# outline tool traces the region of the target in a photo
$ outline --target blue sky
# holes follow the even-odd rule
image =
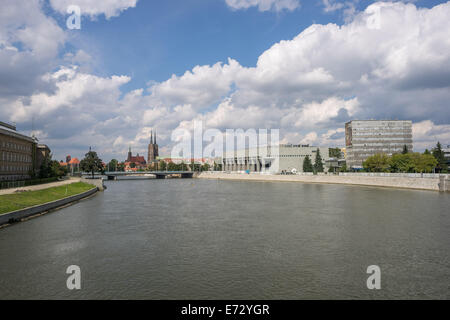
[[[203,121],[205,128],[227,129],[280,128],[282,141],[325,146],[344,146],[344,123],[352,119],[411,119],[413,123],[415,150],[431,148],[439,140],[444,144],[450,144],[450,44],[448,40],[450,1],[405,1],[381,2],[362,0],[186,0],[182,1],[112,0],[107,2],[84,0],[4,0],[0,22],[0,120],[15,122],[21,131],[31,134],[32,128],[41,141],[50,145],[57,160],[68,154],[82,156],[91,145],[106,159],[125,157],[129,145],[136,152],[145,153],[150,131],[157,129],[162,152],[168,155],[174,142],[170,135],[177,129],[191,130],[194,121]],[[72,4],[79,5],[82,15],[81,31],[66,28],[67,7]],[[374,29],[373,18],[380,23]]]
[[[291,39],[312,24],[344,23],[344,15],[341,11],[325,12],[321,1],[301,1],[301,7],[293,11],[283,10],[279,12],[272,10],[262,12],[256,7],[251,7],[245,10],[236,10],[231,8],[222,0],[188,0],[146,1],[140,0],[135,8],[124,11],[119,17],[114,17],[107,20],[104,16],[99,16],[94,22],[87,18],[82,18],[82,30],[74,32],[74,42],[85,51],[96,56],[95,73],[107,76],[115,74],[131,75],[132,80],[121,88],[124,92],[145,86],[148,81],[164,81],[174,74],[180,75],[198,65],[213,64],[219,61],[225,62],[230,57],[239,61],[241,65],[249,67],[255,66],[258,56],[278,41]],[[445,1],[428,0],[415,2],[419,7],[430,7]],[[365,0],[355,3],[356,9],[362,9],[374,1]],[[66,18],[53,12],[55,18],[64,26]]]

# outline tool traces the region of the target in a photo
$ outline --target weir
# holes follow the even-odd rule
[[[173,176],[178,175],[182,178],[184,179],[189,178],[193,178],[194,172],[190,171],[155,171],[153,172],[106,172],[102,175],[107,176],[108,181],[109,180],[117,180],[117,177],[122,176],[132,177],[135,176],[146,176],[153,175],[158,179],[164,179],[168,176]],[[100,174],[96,174],[96,176],[101,176]]]
[[[445,176],[440,176],[439,179],[439,191],[442,192],[450,192],[450,179]]]

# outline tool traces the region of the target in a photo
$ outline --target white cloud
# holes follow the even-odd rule
[[[438,138],[444,144],[448,144],[450,131],[450,43],[448,39],[450,2],[428,9],[418,9],[413,4],[395,3],[375,3],[368,9],[355,15],[350,22],[340,26],[334,24],[312,25],[291,40],[276,43],[259,57],[255,67],[250,68],[240,65],[238,61],[230,59],[225,63],[199,66],[161,82],[153,82],[149,88],[134,90],[121,95],[120,87],[131,79],[125,76],[99,77],[81,69],[63,67],[40,77],[40,81],[52,90],[38,90],[26,96],[9,100],[0,96],[2,118],[29,124],[32,115],[36,115],[36,125],[46,137],[45,141],[62,156],[71,150],[85,150],[92,144],[106,160],[114,156],[123,160],[130,144],[135,152],[145,154],[149,130],[157,129],[161,146],[170,146],[170,134],[176,128],[190,128],[194,120],[202,120],[206,128],[280,128],[283,142],[336,146],[344,144],[344,123],[351,119],[410,119],[414,121],[414,140],[416,149],[432,147]],[[372,29],[367,23],[374,8],[380,10],[380,29]],[[72,61],[89,61],[89,57],[80,52],[65,58]],[[12,42],[8,42],[4,47],[0,47],[3,53],[11,51]]]
[[[6,0],[1,2],[0,19],[0,94],[3,98],[10,97],[26,96],[38,90],[52,90],[41,79],[42,74],[55,67],[54,61],[66,40],[66,35],[53,19],[46,16],[42,11],[40,0]]]
[[[57,89],[54,93],[50,94],[45,92],[32,95],[28,103],[18,100],[14,103],[14,107],[8,110],[9,117],[12,121],[19,122],[29,120],[34,116],[44,116],[49,117],[54,113],[62,110],[68,114],[80,114],[85,113],[90,116],[110,111],[109,110],[108,104],[116,104],[120,94],[119,87],[128,82],[131,78],[124,76],[114,76],[110,78],[103,78],[88,74],[78,73],[75,68],[70,69],[66,68],[62,68],[52,74],[47,74],[45,78],[47,82],[54,81]]]
[[[345,5],[345,3],[334,0],[322,0],[323,5],[324,7],[324,11],[327,12],[331,12],[342,9]]]
[[[307,127],[305,128],[316,127],[321,124],[327,124],[332,119],[338,117],[340,112],[343,112],[350,117],[355,115],[358,110],[360,105],[357,98],[345,101],[334,97],[332,97],[319,103],[315,101],[304,105],[296,115],[296,119],[294,126],[298,128]]]
[[[251,7],[258,7],[258,11],[267,11],[272,10],[277,11],[281,11],[285,10],[292,11],[300,7],[300,0],[226,0],[227,5],[233,9],[238,10],[243,9],[247,9]]]
[[[415,149],[422,150],[426,149],[426,148],[430,150],[435,147],[437,142],[440,141],[444,148],[445,147],[450,144],[450,124],[436,124],[429,120],[425,120],[420,122],[413,124],[413,135],[414,145]]]
[[[150,89],[153,99],[156,99],[167,106],[171,106],[179,104],[191,104],[194,109],[198,110],[217,102],[230,91],[230,87],[235,77],[242,68],[236,60],[229,59],[227,64],[218,63],[212,66],[195,66],[192,71],[186,71],[185,74],[179,77],[174,75],[169,79],[161,83],[154,84]]]
[[[50,4],[54,9],[62,14],[67,14],[67,8],[72,5],[80,6],[82,16],[83,15],[87,15],[92,18],[96,16],[104,14],[107,19],[114,17],[119,16],[121,12],[126,10],[129,8],[134,8],[136,5],[138,0],[100,0],[95,1],[89,0],[50,0]]]

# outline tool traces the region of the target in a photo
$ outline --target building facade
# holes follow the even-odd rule
[[[34,139],[17,132],[15,127],[16,126],[0,122],[0,181],[11,180],[22,180],[30,178],[30,173],[36,169],[35,159],[36,161],[36,143]]]
[[[317,147],[306,145],[281,144],[277,146],[268,146],[225,152],[222,159],[222,167],[224,171],[238,171],[261,172],[276,174],[287,172],[295,173],[296,172],[303,172],[303,162],[307,155],[309,156],[313,165],[316,157],[317,150],[319,150],[325,170],[327,172],[326,163],[329,158],[329,149],[326,147]]]
[[[444,155],[445,158],[448,166],[448,170],[450,173],[450,145],[447,145],[447,147],[443,149]]]
[[[135,156],[133,156],[131,151],[131,147],[130,146],[128,154],[127,159],[124,163],[126,172],[127,171],[132,171],[143,170],[147,168],[147,163],[144,157],[145,156],[141,156],[138,154]]]
[[[153,132],[151,132],[150,142],[148,146],[148,156],[147,161],[149,165],[153,164],[155,161],[156,163],[159,156],[159,154],[158,145],[156,141],[156,132],[155,130],[155,134],[153,137]]]
[[[404,120],[354,120],[345,124],[346,154],[347,168],[362,169],[363,162],[369,157],[379,153],[383,153],[390,155],[402,152],[405,145],[411,152],[413,148],[412,129],[412,121]]]
[[[39,170],[45,159],[50,157],[51,150],[50,149],[47,145],[43,144],[38,144],[36,147],[36,169]]]

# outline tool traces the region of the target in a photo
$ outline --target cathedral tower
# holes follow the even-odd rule
[[[151,131],[150,144],[149,142],[148,149],[148,164],[150,164],[156,161],[156,160],[159,155],[157,142],[156,144],[156,132],[155,130],[155,135],[153,135],[153,131]]]

